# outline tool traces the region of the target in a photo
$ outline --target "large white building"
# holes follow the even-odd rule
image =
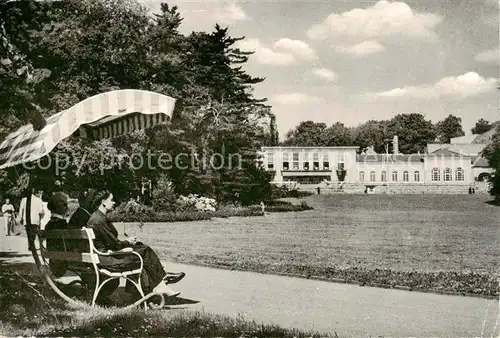
[[[398,137],[393,138],[394,151],[390,154],[379,154],[374,152],[372,147],[365,149],[359,153],[359,147],[262,147],[264,168],[274,174],[273,183],[292,181],[307,185],[327,182],[328,187],[345,184],[353,184],[366,190],[371,191],[390,191],[391,187],[399,187],[394,191],[405,192],[405,186],[420,191],[426,187],[454,186],[463,191],[462,186],[466,189],[488,178],[493,171],[485,158],[481,157],[481,152],[490,141],[494,131],[472,137],[468,140],[461,138],[452,139],[451,144],[427,144],[427,151],[423,154],[399,154],[398,149]]]

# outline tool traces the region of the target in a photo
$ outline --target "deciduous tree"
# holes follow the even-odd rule
[[[475,124],[475,125],[471,130],[472,134],[482,134],[489,131],[493,128],[493,125],[488,121],[481,118]]]
[[[444,143],[450,143],[450,139],[453,138],[462,136],[466,135],[462,128],[462,118],[449,114],[444,120],[440,121],[436,124],[436,132],[439,142]]]
[[[436,133],[433,125],[431,121],[425,119],[425,118],[422,114],[414,113],[410,114],[400,114],[391,119],[388,126],[388,133],[390,137],[397,135],[399,139],[399,149],[401,153],[408,154],[423,152],[428,142],[433,142],[436,138]]]

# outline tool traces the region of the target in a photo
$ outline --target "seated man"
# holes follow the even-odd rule
[[[136,252],[140,254],[143,259],[143,272],[141,276],[141,284],[146,295],[154,291],[165,294],[170,297],[178,296],[181,292],[175,292],[167,286],[167,283],[177,282],[182,279],[185,275],[184,273],[177,274],[174,278],[168,276],[163,267],[160,260],[156,254],[150,247],[138,242],[133,238],[126,241],[122,241],[118,239],[118,232],[112,223],[105,215],[113,209],[115,203],[113,199],[113,195],[108,191],[102,191],[95,195],[92,205],[98,207],[90,217],[86,226],[93,228],[96,237],[94,241],[96,248],[103,251],[110,250],[115,251],[130,247]]]
[[[66,229],[68,225],[65,218],[66,218],[68,211],[68,195],[62,192],[54,192],[47,203],[47,207],[51,213],[51,217],[45,227],[45,231],[54,230]],[[62,252],[71,250],[72,243],[69,240],[65,242],[59,239],[47,239],[47,249],[50,251],[57,251]],[[68,262],[51,259],[49,265],[52,272],[56,277],[60,277],[64,275],[68,267]]]

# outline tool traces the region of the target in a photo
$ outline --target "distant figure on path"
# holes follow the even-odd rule
[[[320,195],[321,191],[320,187],[317,187],[317,194]]]
[[[264,214],[265,214],[265,205],[263,201],[262,200],[260,204],[261,208],[261,212]]]
[[[10,203],[10,199],[6,197],[5,202],[2,206],[2,211],[4,218],[4,220],[5,232],[7,236],[10,236],[14,229],[13,228],[13,224],[14,210],[15,212],[14,206]]]

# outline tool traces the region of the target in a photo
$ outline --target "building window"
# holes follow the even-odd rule
[[[283,152],[283,170],[289,170],[289,153],[285,152],[284,154]]]
[[[387,180],[387,175],[386,171],[382,171],[381,174],[381,180],[382,182],[386,182]]]
[[[440,170],[437,168],[433,168],[431,172],[431,180],[434,181],[440,181]]]
[[[329,170],[329,160],[328,153],[324,153],[323,156],[323,169],[325,170]]]
[[[464,170],[460,167],[456,169],[455,176],[455,180],[458,181],[464,181]]]
[[[319,170],[319,154],[317,153],[313,153],[313,169],[315,170]]]
[[[444,180],[445,181],[451,181],[452,179],[452,170],[449,168],[445,168],[444,171],[444,176],[443,174]]]
[[[267,154],[267,165],[268,169],[274,169],[274,154],[269,152]]]
[[[303,166],[304,170],[309,170],[309,156],[308,152],[304,152],[303,157]]]
[[[364,171],[360,171],[359,174],[359,178],[360,182],[364,182],[364,177],[365,175]]]
[[[299,153],[293,153],[292,156],[293,166],[292,164],[293,170],[299,170]]]
[[[408,182],[409,180],[409,175],[408,171],[404,171],[403,174],[403,181]]]
[[[392,180],[393,182],[397,182],[398,180],[398,173],[397,171],[393,171],[392,174]]]
[[[419,182],[420,180],[420,175],[419,171],[415,171],[414,174],[414,181]]]
[[[370,181],[372,182],[376,181],[376,173],[375,171],[371,171],[370,174]]]

